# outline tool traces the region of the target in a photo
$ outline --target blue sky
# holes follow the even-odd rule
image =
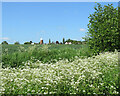
[[[16,41],[18,41],[22,44],[27,41],[32,41],[38,43],[40,40],[40,38],[43,38],[44,42],[47,43],[48,43],[50,37],[51,41],[62,41],[63,37],[66,39],[82,40],[81,37],[83,37],[86,35],[87,29],[87,25],[89,22],[88,16],[94,12],[94,6],[97,4],[93,2],[48,2],[3,2],[2,5],[2,41],[6,41],[5,40],[12,44]],[[112,4],[110,2],[101,2],[102,5]],[[115,8],[116,6],[117,8],[118,4],[117,2],[112,3]]]

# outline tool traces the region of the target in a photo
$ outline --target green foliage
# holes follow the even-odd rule
[[[83,42],[79,41],[69,39],[64,42],[71,42],[73,44],[83,44],[81,43]]]
[[[118,28],[119,36],[120,37],[120,1],[119,0],[118,7],[118,21],[119,19],[118,24]],[[120,51],[120,47],[119,48],[119,53]],[[119,41],[119,46],[120,44],[120,43]],[[119,39],[120,42],[120,39],[119,37]]]
[[[26,42],[23,44],[32,44],[30,42]]]
[[[4,41],[0,44],[8,44],[8,42],[6,41]]]
[[[49,38],[49,44],[51,44],[51,40]]]
[[[8,46],[2,46],[3,52],[2,57],[3,67],[9,67],[7,66],[14,67],[21,66],[24,64],[21,62],[25,62],[24,63],[29,60],[32,60],[32,62],[36,62],[34,61],[39,60],[43,63],[54,63],[62,59],[74,60],[75,56],[82,57],[80,58],[89,57],[93,55],[93,54],[92,50],[89,49],[87,45],[81,46],[83,45],[12,45]],[[30,58],[35,58],[33,59]]]
[[[33,41],[30,41],[30,45],[32,42]]]
[[[19,42],[15,42],[14,44],[21,44]]]
[[[88,17],[90,20],[89,19],[88,29],[89,27],[88,32],[88,38],[87,36],[88,43],[90,48],[94,49],[95,52],[99,53],[105,51],[114,51],[114,50],[119,48],[119,38],[118,23],[118,12],[117,8],[115,8],[111,5],[113,4],[106,6],[106,4],[103,8],[101,5],[101,4],[97,3],[97,5],[95,8],[94,6],[95,12]]]
[[[65,38],[63,38],[63,44],[65,44]]]

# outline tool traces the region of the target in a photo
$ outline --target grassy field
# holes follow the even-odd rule
[[[2,53],[4,54],[7,52],[4,50],[7,50],[8,54],[10,54],[14,52],[18,52],[21,48],[21,47],[25,47],[23,48],[26,49],[32,46],[37,46],[37,48],[41,48],[45,46],[47,46],[49,50],[50,49],[58,49],[58,50],[62,49],[71,48],[76,49],[80,49],[82,47],[83,48],[84,46],[84,48],[89,46],[85,45],[77,45],[79,44],[75,45],[67,45],[63,44],[65,45],[61,44],[62,45],[58,44],[60,45],[53,44],[49,45],[33,45],[25,44],[27,45],[22,44],[18,45],[11,44],[7,45],[5,44],[3,45],[2,46]]]
[[[30,45],[6,45],[2,46],[3,53],[2,54],[2,61],[3,63],[0,69],[1,77],[1,86],[0,93],[5,94],[102,94],[106,95],[113,94],[118,94],[119,90],[118,75],[119,68],[118,70],[118,53],[117,51],[113,52],[107,52],[101,53],[98,55],[94,55],[93,51],[89,49],[87,45],[38,45],[34,46]]]
[[[20,65],[24,65],[24,64],[26,61],[31,60],[31,62],[36,62],[36,60],[40,60],[43,63],[55,63],[55,62],[60,60],[67,59],[70,61],[73,61],[75,57],[76,56],[80,57],[81,55],[81,58],[88,57],[92,56],[93,54],[92,50],[89,49],[87,45],[3,45],[2,48],[2,57],[3,67],[19,67]]]

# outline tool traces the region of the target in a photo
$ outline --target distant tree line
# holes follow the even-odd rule
[[[65,44],[67,42],[71,42],[73,44],[86,44],[86,41],[80,41],[69,39],[68,38],[65,42],[65,38],[63,38],[63,42],[56,41],[56,43],[57,44]],[[54,44],[55,44],[54,42],[51,43],[51,40],[49,38],[49,44]]]
[[[66,42],[64,37],[62,42],[57,41],[55,42],[52,41],[52,43],[50,39],[49,38],[49,43],[47,44],[65,44],[67,42],[71,42],[73,44],[85,44],[87,42],[85,41],[79,41],[68,39],[67,38]],[[24,44],[32,44],[34,42],[30,41],[28,42],[24,42]],[[4,41],[0,44],[8,44],[8,42],[6,41]],[[18,41],[13,44],[17,45],[20,44]],[[36,43],[33,44],[40,44],[40,42]],[[45,44],[46,44],[46,43],[45,42]]]
[[[71,42],[73,44],[82,44],[82,41],[80,41],[68,39],[69,40],[64,41],[67,42]]]
[[[8,45],[8,42],[6,41],[4,41],[0,44],[4,44]],[[19,42],[16,42],[14,43],[15,45],[20,44]]]
[[[31,44],[33,42],[31,41],[30,42],[26,42],[23,44]]]

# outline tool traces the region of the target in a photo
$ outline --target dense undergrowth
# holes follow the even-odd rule
[[[37,60],[41,61],[43,63],[55,63],[55,62],[60,60],[67,59],[70,61],[73,61],[76,55],[77,56],[82,58],[87,57],[91,57],[93,55],[93,51],[89,49],[87,45],[32,45],[34,46],[30,45],[4,45],[3,47],[2,62],[2,66],[3,68],[10,67],[18,67],[22,65],[24,65],[25,62],[29,60],[34,63]],[[35,59],[32,59],[33,58]]]
[[[103,94],[107,95],[112,94],[118,94],[118,85],[119,87],[118,80],[118,52],[116,51],[114,52],[110,52],[102,53],[99,55],[86,58],[82,59],[76,56],[74,60],[75,61],[69,62],[68,59],[57,61],[55,62],[57,63],[49,63],[51,64],[45,63],[46,64],[40,63],[42,62],[38,60],[35,62],[27,61],[24,65],[19,67],[20,68],[8,68],[10,67],[0,69],[1,77],[1,86],[0,93],[5,94],[68,94]]]

